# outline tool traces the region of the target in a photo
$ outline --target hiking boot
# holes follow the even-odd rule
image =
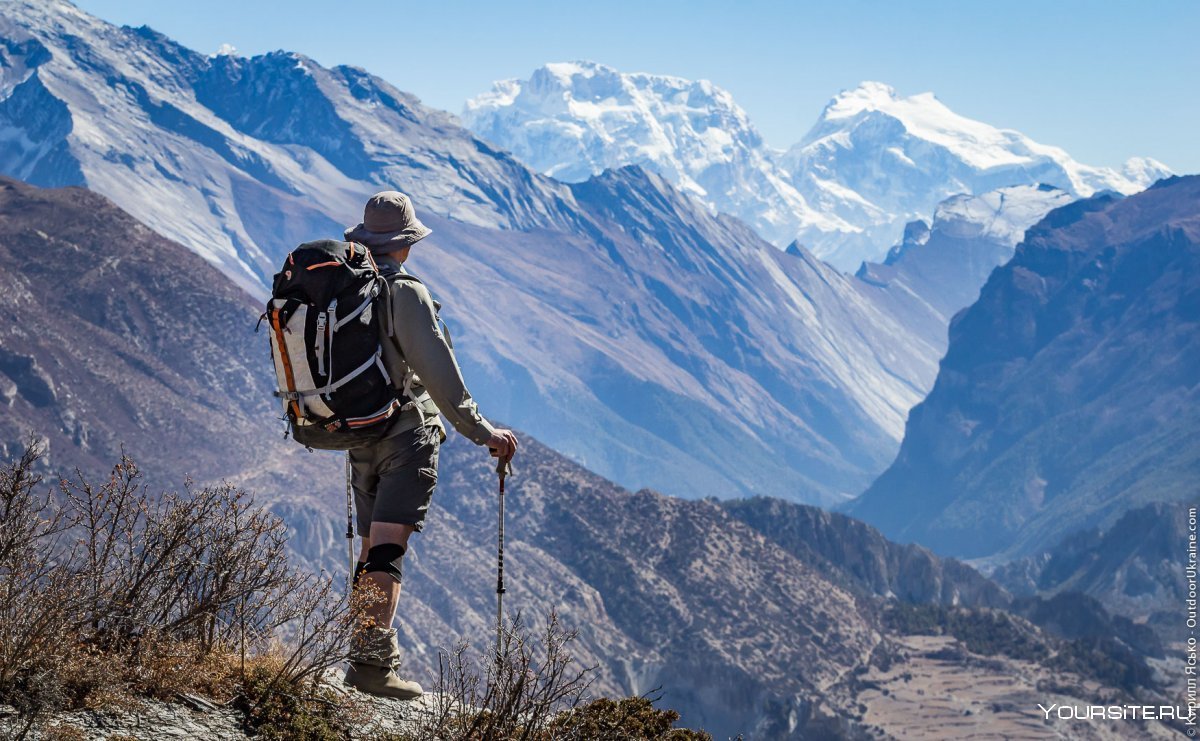
[[[416,699],[424,693],[418,682],[399,678],[395,671],[401,657],[394,628],[363,628],[355,631],[351,641],[350,666],[345,675],[344,684],[369,694],[406,700]]]
[[[423,688],[416,681],[401,679],[392,668],[351,662],[350,667],[345,674],[344,684],[367,694],[403,700],[415,700],[423,695]]]

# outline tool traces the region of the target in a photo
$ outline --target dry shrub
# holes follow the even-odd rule
[[[614,741],[649,741],[654,740],[677,741],[711,741],[711,736],[705,732],[673,727],[680,715],[674,710],[654,708],[654,699],[647,697],[631,697],[618,700],[601,698],[561,714],[554,719],[541,737],[543,739],[610,739]]]
[[[450,740],[485,739],[538,739],[557,713],[579,705],[590,684],[596,667],[580,667],[568,650],[568,644],[576,638],[576,632],[563,629],[555,613],[551,613],[544,631],[534,639],[526,632],[519,615],[501,631],[499,645],[490,651],[475,656],[468,643],[460,643],[454,650],[439,657],[439,676],[431,703],[431,712],[414,737]]]
[[[328,684],[309,679],[294,683],[278,680],[286,663],[286,655],[280,654],[255,656],[248,662],[246,674],[240,685],[242,692],[235,700],[235,706],[243,712],[245,730],[255,737],[271,741],[341,741],[349,737],[349,729],[364,726],[370,718],[369,700],[338,691]]]
[[[576,631],[564,629],[552,611],[542,632],[532,635],[526,631],[519,615],[502,630],[499,647],[477,655],[466,642],[439,657],[439,675],[435,690],[427,701],[429,713],[405,738],[447,741],[540,741],[609,739],[627,741],[646,739],[671,739],[677,741],[712,741],[706,733],[672,727],[679,716],[675,711],[654,708],[654,698],[636,697],[616,701],[602,698],[583,703],[597,667],[581,667],[569,652],[570,643],[576,638]]]
[[[274,694],[325,702],[319,683],[320,673],[346,656],[347,621],[353,616],[331,578],[301,571],[288,562],[286,525],[231,485],[198,488],[186,481],[183,491],[153,496],[143,487],[137,465],[125,456],[99,486],[79,474],[45,493],[35,472],[41,451],[31,442],[21,458],[0,471],[0,700],[17,708],[16,738],[24,737],[46,713],[73,708],[128,707],[144,696],[169,699],[182,692],[193,692],[228,701],[244,700],[254,724],[266,723]]]

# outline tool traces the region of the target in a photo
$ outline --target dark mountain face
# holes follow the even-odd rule
[[[920,542],[943,553],[972,556],[1035,554],[1074,530],[1112,524],[1126,511],[1148,502],[1194,499],[1192,485],[1200,471],[1200,406],[1197,402],[1200,363],[1200,177],[1170,179],[1124,201],[1103,195],[1055,210],[1028,232],[1014,259],[991,275],[977,303],[952,322],[949,348],[932,393],[911,412],[904,442],[895,463],[847,510],[880,527],[890,538]]]

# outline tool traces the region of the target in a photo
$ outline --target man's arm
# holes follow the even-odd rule
[[[415,372],[441,412],[457,431],[479,445],[487,445],[507,457],[515,451],[516,439],[508,430],[496,430],[480,413],[466,386],[455,357],[442,332],[431,295],[423,284],[409,280],[397,280],[392,285],[392,306],[394,333],[406,361]]]

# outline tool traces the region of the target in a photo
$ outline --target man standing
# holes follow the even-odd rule
[[[363,541],[354,582],[364,579],[382,591],[383,597],[366,608],[370,624],[355,631],[345,683],[367,693],[404,699],[418,698],[423,692],[418,682],[399,678],[395,670],[400,654],[393,622],[401,589],[401,564],[411,533],[421,530],[437,480],[438,450],[446,435],[439,414],[446,417],[457,431],[479,445],[487,445],[494,457],[512,458],[518,443],[512,431],[494,428],[480,413],[465,385],[451,345],[438,316],[439,306],[423,283],[403,269],[413,245],[432,232],[417,219],[410,198],[397,191],[382,191],[368,199],[362,223],[345,231],[345,240],[368,246],[389,286],[390,299],[378,304],[392,315],[380,322],[383,361],[393,382],[405,388],[404,409],[395,416],[385,437],[370,446],[350,451],[358,531]]]

